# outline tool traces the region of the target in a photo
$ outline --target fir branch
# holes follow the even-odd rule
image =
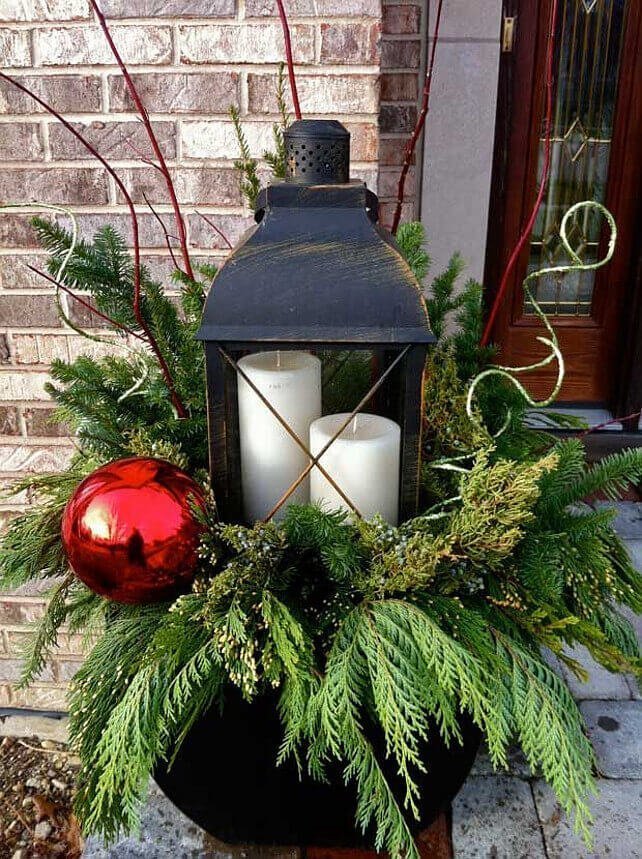
[[[421,222],[409,222],[400,226],[396,236],[396,240],[402,255],[410,267],[418,282],[422,284],[430,267],[430,258],[424,247],[425,239],[425,230]]]
[[[12,488],[11,493],[28,492],[36,503],[10,522],[0,541],[0,588],[15,588],[34,578],[64,576],[69,570],[60,539],[60,532],[62,513],[69,498],[80,480],[96,466],[96,461],[90,458],[75,457],[68,471],[61,474],[30,476],[19,482]]]
[[[555,500],[556,507],[564,508],[572,504],[577,503],[597,493],[603,493],[615,501],[627,487],[638,482],[642,481],[642,448],[634,448],[607,456],[594,465],[584,473],[574,482],[561,491]]]
[[[68,573],[61,583],[55,586],[50,596],[46,611],[38,626],[37,632],[33,635],[25,652],[20,682],[17,687],[23,689],[30,685],[38,676],[44,668],[53,649],[56,645],[60,626],[65,622],[67,615],[67,607],[66,602],[69,590],[75,579],[74,573]]]

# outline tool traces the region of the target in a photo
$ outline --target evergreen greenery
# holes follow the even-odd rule
[[[594,758],[579,712],[564,682],[549,668],[541,648],[548,648],[581,673],[564,648],[580,642],[609,670],[639,671],[640,659],[634,632],[617,610],[618,603],[642,610],[642,584],[611,524],[611,514],[584,503],[596,491],[615,496],[627,483],[642,480],[642,451],[628,451],[588,466],[581,443],[529,429],[519,391],[494,376],[480,385],[474,421],[466,413],[466,386],[493,358],[492,350],[478,348],[482,316],[480,285],[473,282],[457,287],[463,264],[457,255],[429,290],[426,305],[439,340],[426,374],[422,514],[394,528],[378,519],[355,522],[342,513],[292,506],[283,522],[250,528],[218,522],[211,508],[204,517],[199,569],[192,590],[171,603],[137,607],[104,602],[68,575],[59,539],[61,512],[78,481],[102,462],[132,454],[162,456],[203,480],[207,437],[203,359],[194,337],[205,286],[179,275],[180,310],[143,270],[143,312],[171,368],[189,412],[187,420],[176,420],[157,365],[150,354],[128,350],[122,357],[56,362],[50,391],[62,417],[74,427],[80,451],[67,474],[25,481],[39,502],[11,524],[0,547],[1,583],[10,587],[42,575],[60,577],[26,663],[25,681],[40,670],[62,623],[100,633],[75,681],[70,701],[72,738],[82,762],[75,807],[84,827],[113,841],[122,830],[135,830],[150,771],[159,760],[171,757],[194,722],[235,685],[249,701],[270,688],[279,689],[283,739],[274,759],[296,758],[304,777],[323,778],[330,760],[339,761],[357,793],[356,825],[371,829],[375,845],[395,856],[416,856],[410,827],[422,804],[417,779],[423,768],[419,744],[432,724],[449,744],[459,742],[459,714],[466,711],[483,732],[495,766],[506,766],[509,743],[518,740],[532,768],[540,770],[587,839]],[[138,327],[131,310],[132,263],[119,236],[106,227],[91,241],[77,244],[63,275],[65,284],[88,293],[97,307],[135,331]],[[399,230],[400,245],[420,279],[429,267],[420,226],[407,225]],[[378,724],[405,789],[392,791],[364,725]],[[55,269],[71,242],[69,233],[40,219],[35,226]],[[367,363],[334,365],[335,400],[367,380]]]

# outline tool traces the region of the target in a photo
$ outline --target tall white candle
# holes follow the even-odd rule
[[[398,520],[400,454],[401,431],[398,424],[386,418],[375,415],[359,413],[321,457],[319,462],[365,518],[369,518],[378,513],[390,524],[396,525]],[[313,455],[318,455],[350,415],[346,413],[325,416],[315,421],[310,428],[310,450]],[[312,503],[321,503],[326,509],[350,509],[343,499],[316,466],[311,473],[310,495]]]
[[[239,428],[242,483],[245,516],[249,523],[264,518],[307,466],[309,459],[242,376],[238,373]],[[321,364],[318,358],[308,353],[283,350],[251,354],[237,362],[245,374],[269,401],[305,445],[308,439],[310,423],[321,415]],[[287,501],[304,504],[309,502],[309,478],[305,478]],[[286,504],[275,516],[283,515]]]

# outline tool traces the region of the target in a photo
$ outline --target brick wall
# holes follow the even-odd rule
[[[113,34],[149,110],[187,215],[188,239],[196,258],[221,259],[222,242],[194,211],[206,212],[234,242],[248,223],[233,165],[237,146],[227,111],[232,104],[239,108],[252,152],[258,156],[270,144],[271,126],[276,117],[274,82],[283,51],[281,30],[272,0],[101,0]],[[76,212],[83,235],[109,222],[128,235],[127,212],[112,179],[90,158],[74,138],[21,93],[0,82],[0,201],[17,205],[10,213],[0,213],[0,484],[6,486],[27,472],[52,472],[64,468],[73,448],[64,428],[50,422],[51,409],[43,389],[51,359],[105,351],[108,347],[86,341],[61,327],[50,288],[23,265],[43,261],[28,222],[33,213],[23,204],[31,202],[67,205]],[[423,2],[367,0],[288,0],[302,111],[307,116],[330,116],[344,122],[352,134],[353,173],[381,192],[383,221],[389,220],[404,142],[416,116],[417,73],[420,63]],[[171,210],[157,172],[139,161],[152,153],[87,0],[0,0],[0,52],[7,70],[68,116],[114,165],[139,206],[144,261],[165,280],[171,270],[160,229],[144,205],[143,192],[163,215]],[[44,599],[30,588],[12,595],[0,595],[0,706],[64,707],[64,689],[77,663],[78,640],[66,639],[59,655],[32,690],[20,693],[12,688],[27,624],[43,611]],[[0,500],[0,524],[30,502],[28,497]],[[415,177],[412,173],[409,186],[411,211]]]

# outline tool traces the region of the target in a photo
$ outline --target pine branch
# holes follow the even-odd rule
[[[250,208],[254,210],[260,187],[260,182],[257,169],[258,163],[256,159],[252,157],[247,139],[243,130],[238,109],[233,105],[230,109],[230,114],[241,154],[240,158],[235,161],[234,165],[240,174],[240,186],[241,192],[246,199]]]
[[[400,226],[396,236],[396,240],[402,255],[409,265],[420,284],[424,281],[430,267],[430,257],[424,248],[425,236],[425,230],[421,222],[409,222]]]

